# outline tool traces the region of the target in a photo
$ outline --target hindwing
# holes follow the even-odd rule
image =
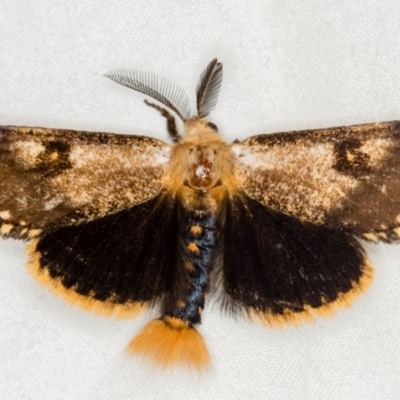
[[[177,225],[177,204],[174,198],[163,193],[139,205],[89,222],[53,229],[39,235],[28,247],[29,257],[28,268],[39,281],[50,288],[56,295],[60,295],[71,303],[75,303],[88,310],[103,314],[113,314],[120,316],[136,314],[141,308],[158,304],[174,290],[176,278],[178,258],[177,251],[178,230]]]
[[[258,318],[271,325],[280,325],[287,322],[292,323],[302,319],[310,319],[319,314],[332,313],[337,305],[349,305],[352,297],[366,289],[371,282],[373,271],[360,244],[348,233],[283,214],[263,205],[244,194],[230,197],[227,202],[223,241],[222,261],[216,268],[212,276],[212,289],[226,310]]]

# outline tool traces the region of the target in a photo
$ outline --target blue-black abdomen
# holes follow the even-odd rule
[[[177,299],[176,306],[167,314],[186,321],[192,324],[200,323],[201,319],[201,312],[204,307],[205,294],[208,284],[208,277],[213,251],[216,245],[217,223],[215,216],[202,210],[183,210],[183,221],[181,232],[181,240],[184,247],[182,253],[184,266],[187,277],[184,290],[182,290],[181,298]]]

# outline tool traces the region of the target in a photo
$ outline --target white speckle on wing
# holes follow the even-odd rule
[[[54,198],[50,200],[46,202],[45,201],[44,209],[48,211],[53,209],[64,200],[60,199],[61,198]]]
[[[45,150],[45,147],[41,144],[34,141],[22,141],[13,143],[10,147],[14,150],[20,162],[22,162],[26,167],[30,167],[34,165],[36,161],[38,155]]]
[[[0,214],[0,218],[4,220],[9,220],[11,218],[11,214],[9,210],[5,210],[7,211],[1,211]]]
[[[155,162],[158,164],[166,164],[170,159],[170,148],[167,148],[166,147],[159,149],[155,154]]]
[[[244,157],[249,154],[251,154],[251,148],[249,147],[242,147],[239,145],[233,145],[231,148],[232,153],[238,158],[241,158],[241,162],[242,161],[242,157]]]

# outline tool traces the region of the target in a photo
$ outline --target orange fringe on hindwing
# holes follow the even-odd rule
[[[358,282],[353,282],[353,288],[346,293],[339,293],[339,294],[336,300],[330,303],[323,303],[319,308],[305,307],[303,311],[296,313],[289,309],[285,310],[281,315],[270,313],[263,313],[253,309],[248,312],[248,315],[251,320],[259,320],[263,325],[267,325],[273,327],[282,328],[290,324],[297,327],[302,321],[310,322],[314,322],[316,317],[332,317],[336,312],[338,307],[351,307],[354,299],[370,287],[372,283],[374,275],[374,270],[369,260],[364,258],[364,264],[362,268],[362,275]]]
[[[188,367],[194,367],[200,371],[206,369],[210,366],[210,357],[202,336],[195,328],[186,322],[174,317],[165,317],[162,319],[154,320],[149,322],[129,344],[127,350],[134,355],[140,355],[148,359],[152,359],[155,365],[167,368],[175,364],[179,364]]]
[[[39,240],[37,239],[28,244],[26,248],[26,252],[29,256],[29,260],[27,264],[27,268],[31,275],[42,285],[47,287],[55,296],[59,296],[72,306],[78,306],[85,311],[98,315],[115,317],[117,319],[131,318],[135,317],[142,311],[147,309],[147,303],[131,302],[127,302],[123,304],[116,303],[112,298],[101,301],[96,299],[89,294],[85,296],[76,292],[74,287],[68,288],[64,287],[60,278],[55,278],[51,277],[47,269],[40,267],[40,255],[36,250]]]

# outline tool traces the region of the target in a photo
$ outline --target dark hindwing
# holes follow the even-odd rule
[[[238,158],[237,169],[244,191],[251,197],[265,205],[287,214],[319,224],[324,224],[336,229],[344,229],[366,240],[391,242],[400,240],[400,122],[392,122],[360,125],[308,131],[288,132],[250,137],[241,143],[234,144],[232,148]]]
[[[0,130],[0,236],[27,239],[37,236],[41,230],[76,224],[133,207],[157,195],[161,190],[165,164],[168,158],[169,145],[155,139],[146,137],[52,129],[3,126]]]
[[[83,224],[65,227],[41,234],[29,247],[30,257],[28,267],[34,276],[44,284],[48,284],[56,294],[64,296],[67,301],[76,303],[86,309],[104,314],[115,314],[121,316],[134,314],[142,307],[158,304],[173,290],[175,279],[177,259],[177,207],[175,198],[162,194],[138,206]]]
[[[335,306],[348,304],[353,296],[367,287],[372,279],[372,270],[359,243],[349,234],[323,226],[304,221],[285,215],[265,206],[243,194],[229,199],[227,204],[224,234],[223,267],[218,271],[215,282],[223,288],[222,298],[223,306],[229,311],[255,317],[268,324],[279,325],[288,322],[296,322],[301,319],[311,319],[316,315],[332,312]]]

